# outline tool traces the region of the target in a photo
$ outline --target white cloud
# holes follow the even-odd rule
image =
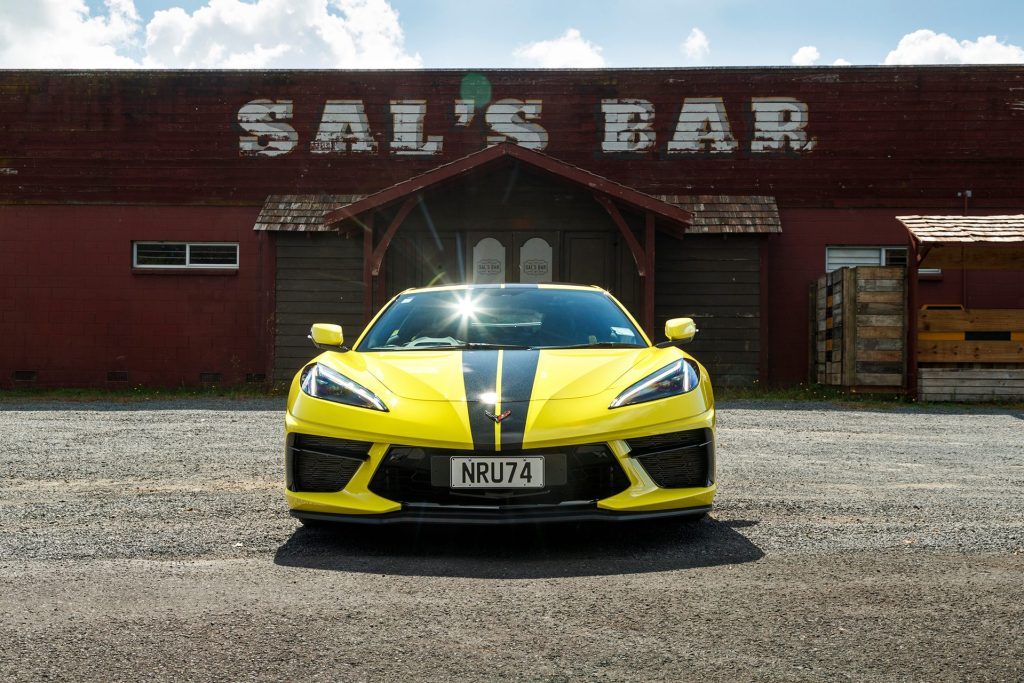
[[[100,16],[93,16],[83,0],[25,0],[6,3],[0,16],[0,68],[57,68],[62,67],[129,68],[137,65],[133,60],[123,54],[123,50],[131,46],[140,27],[139,17],[132,0],[106,0],[106,13]]]
[[[293,0],[258,0],[254,4],[237,0],[211,0],[190,14],[178,7],[156,12],[146,31],[144,64],[149,67],[204,68],[226,67],[231,68],[414,68],[422,66],[420,56],[409,56],[404,49],[404,36],[395,11],[385,0]]]
[[[702,62],[710,53],[710,45],[706,35],[700,28],[694,26],[691,30],[682,47],[689,60],[696,62]]]
[[[561,37],[551,40],[534,42],[515,48],[514,56],[529,64],[545,68],[597,68],[605,66],[605,61],[601,54],[602,48],[583,38],[579,30],[570,27]]]
[[[832,66],[848,66],[853,65],[849,61],[843,58],[838,58],[832,62]]]
[[[799,66],[809,66],[815,64],[820,58],[820,54],[818,50],[815,46],[802,46],[791,56],[791,64]]]
[[[421,68],[421,56],[407,54],[397,12],[384,0],[211,0],[191,13],[175,6],[156,12],[144,31],[133,0],[106,0],[106,13],[93,17],[83,0],[34,0],[10,3],[0,18],[0,66],[16,68],[41,67],[105,68],[153,67],[163,68]]]
[[[979,37],[976,41],[965,40],[959,41],[946,34],[923,29],[902,36],[895,50],[888,53],[884,63],[888,65],[929,64],[973,64],[1024,63],[1024,49],[1013,44],[1001,42],[993,35]]]

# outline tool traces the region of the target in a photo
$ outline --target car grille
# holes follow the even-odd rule
[[[712,483],[714,476],[714,439],[711,429],[698,429],[626,440],[631,448],[630,455],[636,459],[658,487],[671,488],[705,487]]]
[[[286,459],[287,485],[289,490],[308,492],[334,492],[342,490],[367,458],[372,443],[301,434],[291,434],[289,438]]]
[[[548,449],[504,451],[466,451],[398,446],[391,447],[369,484],[370,490],[388,499],[406,503],[429,503],[443,505],[495,506],[553,504],[574,501],[592,502],[621,492],[629,486],[629,480],[614,455],[604,443]],[[447,485],[435,485],[432,481],[432,469],[447,472],[451,456],[506,456],[511,455],[544,455],[547,460],[547,486],[540,489],[452,489]],[[439,481],[435,472],[434,481]]]

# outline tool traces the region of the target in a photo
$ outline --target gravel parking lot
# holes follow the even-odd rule
[[[734,403],[720,406],[719,496],[713,516],[694,527],[677,523],[505,529],[302,529],[286,512],[281,486],[282,400],[210,401],[125,403],[0,403],[0,681],[69,680],[549,681],[820,680],[1019,681],[1024,674],[1024,413],[997,409],[841,409],[823,404]]]

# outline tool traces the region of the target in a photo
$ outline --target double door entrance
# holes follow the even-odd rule
[[[560,281],[559,235],[556,231],[540,232],[515,232],[495,233],[473,232],[468,234],[466,281],[478,284],[517,283],[547,283]]]
[[[387,290],[380,294],[389,296],[408,288],[465,282],[478,284],[563,282],[599,286],[611,291],[631,310],[639,292],[635,265],[630,254],[612,231],[499,229],[443,232],[415,231],[400,232],[388,252],[384,272]]]

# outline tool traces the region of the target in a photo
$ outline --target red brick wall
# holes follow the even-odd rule
[[[0,386],[10,386],[14,370],[36,370],[38,386],[106,386],[108,371],[128,371],[129,385],[198,385],[200,372],[221,373],[225,384],[244,381],[247,373],[267,373],[271,356],[268,311],[272,311],[273,275],[272,247],[268,238],[252,232],[258,208],[231,208],[94,206],[0,207]],[[237,241],[240,245],[240,267],[235,275],[132,273],[131,242],[135,240]]]

